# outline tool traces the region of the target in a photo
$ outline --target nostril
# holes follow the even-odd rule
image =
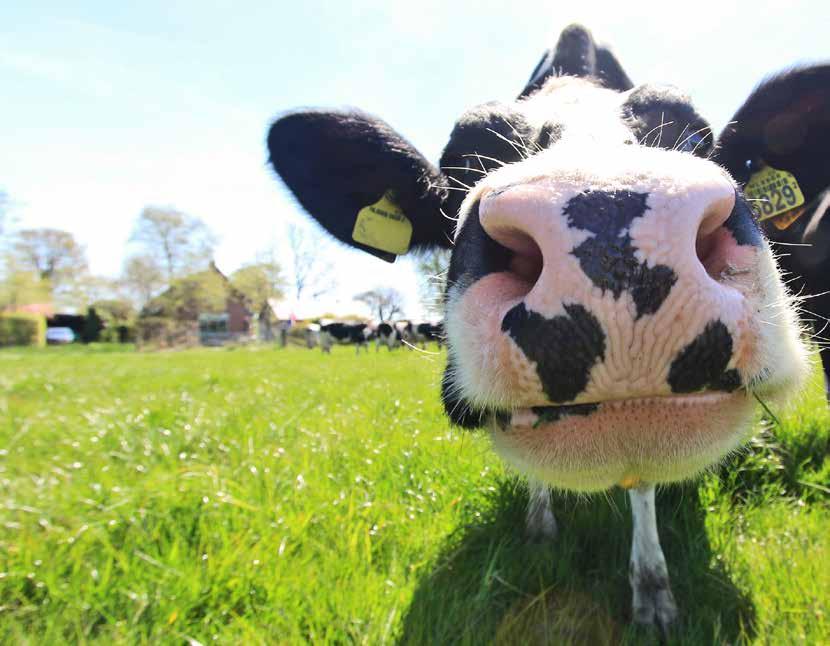
[[[734,194],[732,196],[713,203],[705,211],[698,231],[695,245],[697,257],[709,276],[720,282],[730,269],[736,269],[738,258],[736,253],[737,243],[732,233],[725,225],[735,207],[736,202]]]
[[[696,241],[696,248],[697,256],[707,273],[716,280],[720,280],[724,272],[728,266],[728,244],[729,233],[722,227],[706,235],[699,235]]]
[[[528,283],[531,287],[536,284],[542,271],[543,265],[543,258],[541,250],[538,245],[531,237],[524,234],[517,234],[517,242],[519,243],[514,246],[507,245],[512,252],[509,264],[509,270],[524,282]]]
[[[507,273],[525,285],[524,289],[529,292],[537,282],[542,272],[544,261],[542,251],[531,231],[533,218],[528,216],[528,212],[533,212],[521,188],[510,187],[490,193],[482,199],[479,208],[479,221],[486,236],[507,252]]]

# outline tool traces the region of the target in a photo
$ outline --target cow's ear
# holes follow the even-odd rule
[[[277,120],[270,129],[267,141],[271,164],[305,210],[339,240],[390,262],[410,249],[451,246],[454,222],[442,214],[441,208],[447,193],[444,178],[415,148],[383,121],[360,112],[324,111],[307,110],[291,113]]]
[[[806,203],[811,203],[830,183],[830,63],[791,70],[768,79],[755,90],[725,128],[718,139],[713,159],[726,168],[742,186],[764,166],[789,172],[796,179]]]

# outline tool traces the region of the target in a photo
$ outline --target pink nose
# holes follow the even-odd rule
[[[630,298],[635,319],[656,314],[676,287],[703,301],[720,300],[727,289],[723,284],[723,273],[744,263],[736,237],[724,226],[736,207],[735,190],[726,179],[715,173],[712,181],[669,192],[656,186],[653,190],[609,186],[583,189],[549,179],[532,183],[506,186],[486,193],[479,203],[478,217],[486,234],[513,252],[509,269],[516,279],[526,283],[526,303],[535,310],[553,310],[566,301],[587,303],[600,297]]]

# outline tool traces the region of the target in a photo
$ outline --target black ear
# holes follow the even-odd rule
[[[570,25],[563,30],[555,48],[546,51],[534,70],[528,82],[518,98],[528,96],[543,86],[551,76],[572,76],[598,79],[605,87],[621,91],[629,90],[633,85],[617,60],[607,47],[597,47],[590,32],[582,25]]]
[[[450,247],[455,223],[442,215],[441,208],[446,196],[445,179],[416,149],[383,121],[360,112],[321,111],[309,110],[291,113],[277,120],[270,129],[267,142],[271,164],[305,210],[338,239],[390,262],[410,248]],[[408,233],[411,223],[411,239]]]
[[[830,63],[792,70],[770,78],[759,86],[734,116],[719,137],[713,159],[726,168],[739,183],[744,184],[764,165],[791,173],[800,187],[806,203],[811,203],[830,183]]]

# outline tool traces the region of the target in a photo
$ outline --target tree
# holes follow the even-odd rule
[[[322,237],[316,231],[290,223],[288,227],[288,240],[292,264],[292,273],[295,299],[299,300],[304,294],[312,298],[316,298],[333,289],[335,282],[333,265],[325,256],[324,250],[326,243]]]
[[[425,309],[432,314],[440,316],[443,312],[443,303],[446,287],[446,277],[449,265],[450,249],[437,249],[432,251],[423,253],[416,261],[415,265],[420,281],[421,299]]]
[[[10,266],[5,272],[3,279],[0,283],[0,310],[7,308],[15,309],[20,306],[41,303],[49,303],[51,296],[51,287],[48,281],[42,281],[36,273],[29,271],[22,271]]]
[[[131,322],[134,318],[136,313],[132,303],[128,300],[115,298],[110,299],[105,299],[94,302],[92,306],[105,322],[109,324],[125,324]]]
[[[269,298],[283,299],[286,286],[280,266],[275,262],[257,262],[242,266],[229,277],[233,286],[245,295],[250,302],[257,309],[261,308]]]
[[[6,218],[8,211],[9,202],[7,192],[0,190],[0,236],[3,236],[5,228],[6,222]]]
[[[84,249],[75,240],[71,233],[55,229],[44,228],[40,229],[26,229],[18,232],[13,247],[13,253],[22,269],[36,272],[41,279],[52,283],[53,287],[57,287],[63,281],[87,270],[87,263]]]
[[[161,270],[168,284],[199,266],[204,266],[205,260],[212,257],[217,238],[202,220],[171,208],[149,207],[143,209],[136,222],[131,240],[142,247],[143,256],[152,260]]]
[[[101,332],[104,328],[104,322],[93,307],[89,307],[85,318],[82,333],[82,341],[85,343],[90,343],[100,341]]]
[[[43,287],[48,285],[52,299],[58,306],[75,306],[82,305],[84,288],[89,275],[85,251],[70,232],[42,227],[41,229],[24,229],[15,234],[11,247],[9,263],[15,272],[33,274]]]
[[[220,313],[225,310],[228,293],[228,286],[223,277],[213,270],[209,270],[191,274],[183,278],[176,279],[164,293],[150,301],[141,315],[163,316],[178,321],[197,321],[200,314],[207,313]]]
[[[124,265],[121,282],[131,300],[136,303],[139,308],[147,303],[165,285],[162,271],[150,255],[135,255],[128,258]]]
[[[365,303],[369,307],[372,312],[377,314],[378,321],[386,321],[392,319],[394,316],[403,314],[403,297],[400,292],[393,288],[385,288],[380,287],[358,294],[354,297],[357,301]]]

